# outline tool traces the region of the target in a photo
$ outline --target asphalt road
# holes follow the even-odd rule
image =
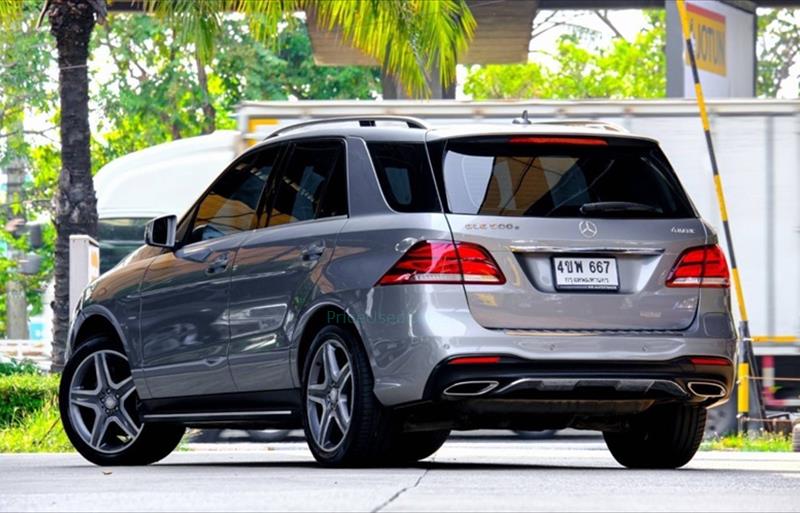
[[[782,454],[702,452],[685,468],[677,471],[629,471],[618,466],[598,439],[564,439],[548,442],[520,442],[514,439],[455,438],[432,458],[412,468],[331,470],[317,467],[303,443],[282,443],[256,446],[247,444],[193,446],[197,450],[176,452],[158,465],[141,468],[99,468],[86,463],[76,455],[0,455],[0,511],[47,510],[147,511],[153,510],[228,511],[261,510],[340,511],[474,511],[478,510],[687,511],[800,511],[800,453]]]

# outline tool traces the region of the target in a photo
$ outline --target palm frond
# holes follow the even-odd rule
[[[430,93],[424,74],[437,68],[443,83],[451,83],[455,78],[455,65],[459,53],[465,50],[471,38],[475,25],[475,21],[464,0],[305,0],[301,3],[306,8],[314,11],[319,26],[330,31],[338,26],[347,42],[374,58],[401,81],[410,93],[426,95]]]
[[[191,43],[195,45],[198,55],[203,62],[209,62],[213,56],[215,47],[215,42],[222,29],[222,16],[234,8],[235,0],[144,0],[145,10],[166,20],[174,30],[177,39],[183,43]]]
[[[23,12],[24,0],[0,0],[0,25],[9,24],[20,19]]]

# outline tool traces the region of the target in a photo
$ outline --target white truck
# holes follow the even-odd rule
[[[574,101],[468,102],[447,100],[439,101],[346,101],[246,102],[237,108],[238,131],[220,131],[213,134],[167,143],[125,156],[105,166],[95,177],[100,224],[101,266],[104,271],[141,242],[144,223],[152,217],[170,213],[181,215],[235,155],[281,126],[310,119],[344,116],[409,115],[422,118],[430,124],[477,123],[510,123],[526,109],[531,120],[600,120],[614,123],[628,130],[658,139],[700,212],[722,232],[706,146],[695,102],[688,100],[630,101]],[[713,100],[708,103],[713,135],[725,191],[747,306],[761,364],[767,408],[800,409],[800,388],[778,378],[800,377],[800,267],[797,263],[800,256],[800,177],[800,100]]]

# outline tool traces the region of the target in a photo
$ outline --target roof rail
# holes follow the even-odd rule
[[[630,133],[625,128],[617,124],[609,122],[589,119],[561,119],[557,120],[552,120],[534,121],[533,124],[546,124],[564,126],[580,127],[589,128],[600,129],[612,132],[621,133]]]
[[[311,120],[297,123],[284,127],[278,129],[269,134],[266,138],[271,138],[290,131],[320,124],[356,121],[363,127],[375,126],[377,121],[398,121],[405,122],[409,128],[420,129],[428,129],[429,127],[425,122],[417,118],[408,116],[384,115],[378,115],[374,116],[339,116],[335,117]]]

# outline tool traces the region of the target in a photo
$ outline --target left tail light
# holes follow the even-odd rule
[[[730,283],[728,266],[724,253],[718,245],[711,245],[699,247],[689,248],[682,253],[665,283],[667,287],[693,287],[728,288]]]
[[[379,281],[378,285],[435,283],[446,284],[505,284],[505,278],[495,261],[487,251],[479,245],[467,242],[431,241],[422,241],[411,247],[392,268],[387,271]]]

